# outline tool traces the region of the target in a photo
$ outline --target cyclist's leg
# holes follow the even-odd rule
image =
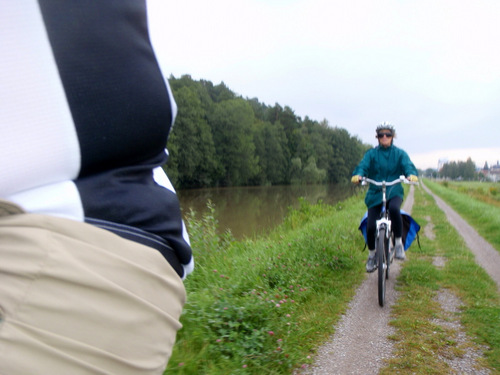
[[[380,217],[380,213],[382,208],[382,204],[375,206],[368,209],[367,222],[367,245],[370,250],[375,250],[376,232],[376,220]]]
[[[391,198],[388,202],[388,208],[391,220],[391,224],[392,230],[395,236],[400,238],[402,235],[402,230],[403,226],[402,221],[400,210],[402,203],[402,199],[398,196]]]
[[[391,220],[392,231],[394,235],[395,239],[395,248],[396,252],[395,257],[398,259],[404,259],[405,257],[404,250],[402,242],[402,234],[403,228],[402,217],[400,211],[402,200],[400,197],[392,197],[388,202],[388,208]]]
[[[376,269],[375,254],[376,230],[376,220],[379,218],[382,207],[382,205],[378,205],[368,209],[367,224],[367,243],[369,251],[369,256],[367,261],[366,268],[367,272],[372,272]]]

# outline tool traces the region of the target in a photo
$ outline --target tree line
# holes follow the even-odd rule
[[[256,98],[243,98],[232,91],[222,82],[217,85],[205,80],[194,81],[188,74],[178,78],[171,76],[169,80],[178,108],[175,124],[169,138],[169,160],[165,168],[175,186],[180,189],[221,186],[277,185],[340,182],[350,178],[352,171],[370,146],[362,143],[358,138],[349,134],[345,129],[330,126],[326,120],[319,122],[306,117],[302,119],[288,106],[282,107],[278,104],[271,106],[262,103]]]
[[[477,180],[481,178],[481,176],[476,169],[476,165],[469,156],[466,162],[460,161],[453,161],[445,163],[439,170],[427,169],[425,173],[428,176],[435,178],[443,178],[455,180],[469,180],[467,181]]]

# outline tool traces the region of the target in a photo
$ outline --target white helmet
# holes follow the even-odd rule
[[[385,122],[377,126],[376,131],[377,135],[380,131],[385,130],[389,130],[392,134],[394,138],[396,132],[394,126],[393,126],[389,123]]]

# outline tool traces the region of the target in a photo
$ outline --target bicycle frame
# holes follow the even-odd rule
[[[381,213],[381,217],[376,221],[376,252],[378,267],[378,295],[379,305],[383,308],[385,301],[386,280],[389,276],[389,266],[392,261],[394,249],[391,252],[392,238],[392,227],[389,212],[387,205],[386,191],[388,186],[392,186],[401,182],[410,183],[404,176],[400,176],[399,178],[391,182],[384,181],[380,182],[364,177],[363,177],[362,182],[363,186],[367,183],[382,187],[382,201],[383,213]]]

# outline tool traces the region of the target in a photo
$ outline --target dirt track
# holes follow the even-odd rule
[[[316,362],[309,368],[296,373],[306,375],[361,374],[366,375],[377,374],[384,364],[384,360],[391,357],[393,350],[393,343],[386,338],[393,333],[394,329],[389,325],[391,309],[397,298],[397,293],[394,289],[394,283],[400,272],[400,263],[395,260],[391,266],[386,295],[386,305],[383,309],[378,305],[377,292],[377,272],[367,275],[365,280],[358,289],[355,296],[349,306],[346,314],[342,316],[330,341],[318,349]],[[433,196],[439,208],[443,210],[451,223],[463,236],[467,244],[476,257],[477,262],[486,270],[497,284],[500,291],[500,254],[447,205],[421,184],[426,191]],[[478,374],[478,369],[474,367],[474,359],[460,364],[459,374]],[[414,188],[412,186],[402,208],[410,214],[412,209]]]

